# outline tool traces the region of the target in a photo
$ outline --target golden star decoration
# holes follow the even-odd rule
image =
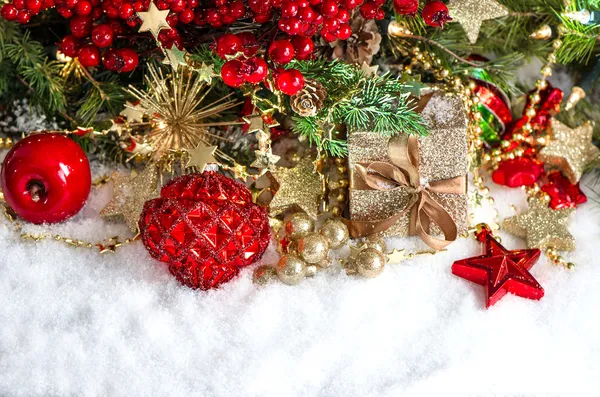
[[[127,175],[118,172],[114,172],[111,176],[113,183],[113,198],[99,214],[104,218],[123,218],[131,231],[135,233],[138,231],[138,226],[139,218],[143,208],[144,203],[149,200],[158,196],[157,191],[158,173],[156,167],[150,166],[138,175],[131,174]]]
[[[366,77],[369,77],[377,75],[377,70],[378,72],[379,65],[370,66],[367,62],[363,62],[360,68],[364,73]]]
[[[179,66],[183,66],[187,65],[185,58],[187,54],[185,51],[181,51],[174,43],[170,49],[165,50],[166,56],[164,60],[163,59],[163,64],[170,65],[176,70]]]
[[[137,15],[143,22],[138,32],[143,32],[150,31],[156,40],[161,30],[166,29],[171,29],[170,25],[167,23],[166,19],[170,11],[169,9],[160,11],[152,0],[149,7],[148,12],[138,12]]]
[[[194,167],[200,172],[204,171],[208,163],[218,163],[214,157],[214,153],[218,147],[214,146],[204,146],[201,142],[197,147],[188,151],[190,157],[186,165],[187,168]]]
[[[548,165],[558,168],[572,183],[577,183],[581,177],[587,164],[588,164],[599,156],[600,150],[592,143],[593,127],[589,122],[575,129],[572,129],[555,119],[552,119],[551,122],[554,138],[547,146],[540,151],[539,158]]]
[[[293,168],[278,168],[274,176],[279,185],[279,189],[270,204],[271,216],[275,216],[294,206],[298,206],[312,218],[316,218],[321,196],[321,182],[319,176],[314,170],[314,165],[310,157],[305,157]]]
[[[249,166],[260,169],[260,175],[264,175],[266,172],[270,171],[272,172],[276,170],[275,164],[279,161],[280,158],[281,157],[273,154],[271,148],[266,149],[268,150],[255,150],[256,160]]]
[[[450,14],[454,22],[459,22],[465,31],[469,41],[474,45],[477,41],[481,26],[483,21],[497,18],[509,15],[508,9],[494,0],[451,0],[449,4]]]
[[[121,117],[122,116],[126,118],[127,123],[138,122],[142,122],[143,111],[136,105],[128,101],[127,100],[124,110],[120,112]]]
[[[575,249],[575,242],[573,237],[568,230],[568,221],[570,216],[574,213],[575,209],[566,209],[554,210],[549,207],[547,203],[542,200],[532,198],[529,202],[529,209],[526,213],[518,215],[505,219],[503,223],[504,230],[511,234],[519,237],[526,238],[527,248],[538,248],[543,249],[552,247],[557,250],[572,251]]]
[[[207,65],[203,62],[200,66],[201,67],[193,69],[198,73],[198,78],[203,81],[204,81],[208,84],[212,84],[212,78],[218,75],[214,72],[214,66],[212,65]]]
[[[392,252],[388,253],[387,256],[387,263],[392,264],[397,264],[409,258],[409,255],[406,254],[406,249],[393,249]]]

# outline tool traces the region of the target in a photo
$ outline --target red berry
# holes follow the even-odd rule
[[[102,48],[108,47],[112,44],[113,38],[113,30],[108,24],[102,24],[95,27],[92,31],[92,41],[97,47]]]
[[[13,3],[14,7],[18,10],[24,10],[25,8],[25,0],[13,0]]]
[[[289,95],[293,95],[300,91],[304,86],[304,78],[301,72],[295,69],[287,69],[289,70],[284,70],[277,74],[275,78],[275,83],[277,88],[285,94]]]
[[[426,24],[433,27],[438,27],[443,28],[444,24],[452,19],[449,15],[447,6],[442,2],[437,0],[426,4],[422,11],[422,16]]]
[[[321,4],[321,13],[325,16],[334,16],[338,11],[338,5],[336,0],[324,0]]]
[[[187,5],[185,0],[175,0],[171,2],[171,6],[170,7],[171,11],[175,12],[179,12],[183,11],[186,7],[186,5]]]
[[[91,34],[92,26],[92,19],[88,16],[76,15],[70,19],[70,28],[73,35],[78,38],[83,38],[87,37]]]
[[[300,9],[297,15],[299,19],[306,22],[310,22],[315,18],[316,14],[314,10],[310,7],[305,7]]]
[[[418,10],[419,4],[419,0],[394,0],[393,4],[395,11],[402,15],[415,15]]]
[[[103,12],[102,8],[98,7],[94,8],[93,7],[91,14],[93,20],[96,21],[103,17]]]
[[[105,68],[111,71],[115,72],[119,70],[120,64],[120,59],[117,54],[116,50],[112,49],[109,49],[109,50],[105,52],[102,58],[102,63]]]
[[[284,17],[290,17],[295,16],[298,12],[299,8],[297,4],[292,2],[286,2],[281,8],[281,12]]]
[[[230,14],[234,17],[239,19],[240,18],[244,17],[246,13],[246,9],[244,4],[240,1],[234,1],[229,5],[230,9]]]
[[[244,77],[242,74],[242,69],[243,65],[241,61],[237,60],[230,60],[224,64],[221,70],[221,76],[225,84],[234,88],[240,87],[244,82]]]
[[[60,51],[65,55],[71,57],[75,57],[77,54],[78,46],[78,42],[76,37],[72,35],[68,35],[63,38],[60,44]]]
[[[80,48],[78,52],[77,57],[81,65],[85,67],[95,67],[99,65],[100,61],[100,53],[97,47],[93,45],[89,44]]]
[[[331,43],[337,40],[337,36],[333,33],[328,31],[322,30],[321,33],[321,37],[326,41]]]
[[[92,11],[92,6],[90,2],[85,0],[81,0],[76,4],[75,8],[75,12],[79,15],[89,15]]]
[[[344,9],[340,9],[337,14],[336,16],[339,20],[340,22],[344,23],[349,21],[350,17],[350,12]]]
[[[379,6],[373,1],[367,1],[361,6],[360,11],[361,15],[366,19],[373,19],[377,16],[377,12],[379,8]]]
[[[57,7],[57,11],[63,18],[68,19],[72,17],[73,16],[73,12],[72,10],[65,7],[59,6],[61,7]]]
[[[346,40],[352,35],[352,31],[350,25],[346,24],[341,24],[336,34],[337,38],[341,40]]]
[[[128,3],[123,3],[119,8],[119,16],[120,18],[125,20],[132,16],[134,13],[134,8],[132,4]]]
[[[237,35],[243,42],[243,50],[244,56],[248,57],[252,57],[257,52],[259,48],[257,44],[257,39],[252,33],[248,32],[242,32]]]
[[[16,19],[18,23],[25,24],[29,22],[31,18],[31,14],[29,11],[25,10],[22,10],[18,11]]]
[[[194,18],[194,11],[191,9],[186,9],[179,13],[179,21],[184,24],[188,24],[192,22]]]
[[[239,52],[243,51],[243,43],[241,38],[233,34],[225,34],[217,40],[217,44],[216,51],[219,56],[223,59],[227,59],[227,55],[234,55]]]
[[[79,212],[87,200],[91,187],[91,174],[88,160],[84,152],[77,143],[61,134],[35,134],[19,141],[7,155],[3,164],[1,178],[1,185],[6,201],[19,217],[29,222],[36,223],[55,223],[63,221]]]
[[[334,18],[326,18],[323,23],[323,29],[333,32],[337,30],[339,26],[339,22],[338,19]]]
[[[275,62],[281,64],[285,64],[290,62],[294,57],[294,47],[289,40],[277,40],[272,42],[269,48],[268,53],[270,59]]]
[[[26,7],[29,12],[33,15],[37,15],[39,12],[41,8],[42,4],[41,0],[26,0]]]
[[[5,19],[9,21],[14,21],[17,17],[18,11],[14,5],[10,4],[4,4],[0,12],[1,16]]]
[[[270,21],[273,16],[273,12],[271,11],[261,14],[257,14],[254,16],[254,20],[258,23],[266,23]]]
[[[244,62],[242,67],[241,72],[245,80],[250,83],[259,83],[264,80],[267,75],[268,71],[268,66],[266,62],[261,58],[254,57],[249,59]]]
[[[312,40],[307,37],[297,36],[292,39],[292,43],[295,49],[296,59],[301,60],[309,59],[312,55],[314,50],[314,44]]]
[[[122,65],[118,71],[119,73],[124,72],[129,72],[134,71],[138,64],[138,55],[136,51],[130,48],[122,48],[117,51],[117,55],[122,59]]]

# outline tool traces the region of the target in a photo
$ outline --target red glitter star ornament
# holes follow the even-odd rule
[[[475,283],[486,286],[486,307],[489,308],[509,292],[521,297],[538,300],[543,297],[544,291],[542,287],[529,272],[540,256],[540,249],[515,250],[509,251],[494,238],[488,227],[482,227],[477,234],[477,239],[485,245],[485,254],[483,255],[455,261],[452,266],[452,273]]]

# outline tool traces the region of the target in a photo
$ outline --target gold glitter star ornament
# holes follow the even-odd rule
[[[530,199],[529,204],[529,209],[526,213],[505,219],[503,223],[504,230],[513,235],[527,239],[526,240],[528,248],[538,248],[543,249],[551,247],[560,251],[573,251],[575,248],[575,242],[573,237],[568,230],[568,223],[570,216],[574,213],[575,209],[566,209],[554,210],[549,207],[547,203],[542,200],[536,199]]]
[[[141,173],[137,175],[125,175],[115,171],[111,176],[113,183],[113,198],[100,213],[101,217],[105,219],[110,219],[115,218],[124,219],[127,225],[132,232],[137,233],[138,229],[138,221],[145,202],[158,196],[157,192],[158,172],[156,167],[149,166]]]
[[[313,160],[309,157],[305,157],[293,168],[278,168],[274,176],[279,185],[279,188],[270,204],[270,216],[276,216],[289,209],[294,206],[298,206],[312,218],[316,218],[321,196],[321,182],[319,176],[314,170]]]
[[[152,0],[149,7],[148,12],[138,12],[137,15],[143,22],[138,32],[143,32],[150,31],[156,39],[161,30],[166,29],[171,29],[170,25],[167,23],[166,19],[170,11],[169,9],[160,11]]]
[[[586,166],[600,155],[600,150],[592,143],[593,127],[589,122],[575,129],[572,129],[555,119],[552,119],[551,124],[554,136],[554,139],[544,148],[540,152],[539,159],[548,165],[558,168],[569,179],[571,183],[577,183],[581,177]]]
[[[194,167],[200,172],[204,171],[208,163],[218,163],[214,157],[214,153],[218,147],[212,146],[207,147],[200,143],[196,148],[188,151],[190,157],[185,167]]]
[[[461,24],[469,40],[472,44],[476,44],[483,21],[507,16],[509,13],[508,9],[494,0],[451,0],[448,5],[450,10],[450,15],[453,19],[453,22],[457,22]]]

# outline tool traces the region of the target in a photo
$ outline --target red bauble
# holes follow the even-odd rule
[[[509,251],[496,240],[488,229],[484,229],[477,235],[477,239],[485,245],[485,255],[478,256],[456,261],[452,264],[452,273],[475,283],[486,286],[486,307],[490,307],[503,297],[508,292],[526,298],[539,300],[545,295],[542,287],[529,272],[540,256],[540,249],[517,250]]]
[[[19,217],[33,223],[54,223],[63,221],[79,212],[85,203],[89,194],[91,186],[91,174],[88,160],[83,150],[72,140],[60,134],[50,133],[32,135],[19,141],[7,155],[4,161],[1,174],[1,185],[6,201]]]
[[[394,0],[393,4],[395,11],[402,15],[415,15],[418,10],[419,4],[419,0]]]
[[[287,69],[279,72],[275,78],[275,82],[277,89],[288,95],[293,95],[300,91],[304,86],[304,78],[301,72],[295,69]]]
[[[497,168],[492,174],[492,178],[495,183],[511,187],[529,186],[535,183],[544,172],[543,166],[542,162],[526,157],[502,161]]]
[[[144,245],[154,258],[169,264],[169,271],[182,283],[193,288],[210,289],[228,281],[238,274],[241,268],[259,260],[268,246],[270,239],[270,228],[266,210],[252,202],[251,192],[243,185],[215,172],[207,171],[203,173],[187,175],[174,179],[162,188],[161,197],[145,203],[140,219],[140,231]]]
[[[221,76],[225,84],[234,88],[240,87],[245,81],[242,72],[243,63],[238,60],[230,60],[224,64],[221,70]]]
[[[97,47],[102,48],[108,47],[112,44],[113,38],[113,31],[109,24],[102,24],[95,27],[92,31],[92,41]]]
[[[586,203],[587,199],[586,195],[580,190],[579,183],[573,184],[571,183],[568,178],[564,177],[560,171],[556,171],[548,174],[548,183],[542,186],[541,190],[547,193],[551,199],[549,205],[552,209],[562,209],[573,208],[580,204]]]
[[[439,27],[443,28],[445,23],[452,20],[452,19],[449,15],[447,6],[441,1],[435,0],[437,1],[432,1],[425,5],[422,11],[422,16],[426,24],[433,27]]]
[[[89,44],[80,48],[78,52],[77,57],[81,65],[85,67],[95,67],[99,65],[101,58],[100,53],[97,47],[91,44]]]
[[[285,64],[290,62],[294,57],[294,47],[290,41],[286,40],[275,40],[270,46],[268,52],[269,58],[274,62],[281,64]]]

